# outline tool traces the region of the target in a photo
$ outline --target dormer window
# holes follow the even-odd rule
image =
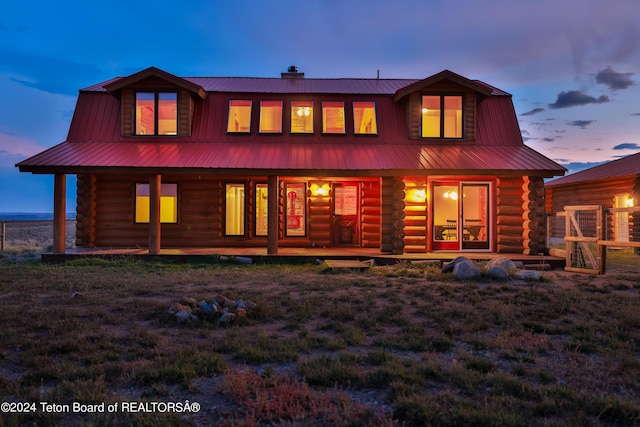
[[[462,107],[463,103],[461,95],[422,95],[421,126],[421,136],[424,138],[463,138],[463,114]]]
[[[230,133],[250,133],[252,100],[230,100],[229,105],[229,110],[227,132]]]
[[[345,134],[345,111],[344,102],[322,102],[323,124],[323,133],[328,134]]]
[[[377,134],[377,130],[375,106],[375,102],[353,102],[354,132],[354,134],[370,134],[374,135]]]
[[[282,133],[283,101],[260,101],[260,110],[259,133]]]
[[[135,95],[135,135],[177,135],[177,123],[178,97],[176,92],[137,92]]]

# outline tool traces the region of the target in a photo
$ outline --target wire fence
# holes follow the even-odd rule
[[[598,210],[594,209],[579,210],[572,207],[568,210],[560,213],[548,214],[546,220],[547,246],[549,248],[569,251],[568,267],[572,267],[589,269],[597,267],[592,264],[591,255],[597,264],[601,256],[605,272],[640,272],[640,207],[607,209]],[[597,212],[602,212],[600,217]]]

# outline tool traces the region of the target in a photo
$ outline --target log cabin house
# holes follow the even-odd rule
[[[550,214],[556,214],[564,211],[564,206],[598,205],[605,209],[615,209],[630,208],[636,206],[640,200],[640,152],[612,161],[608,162],[545,183],[546,203],[546,212]],[[622,242],[639,241],[640,217],[638,213],[619,211],[608,217],[606,227],[609,233],[608,239]]]
[[[447,70],[423,79],[399,79],[307,78],[293,66],[277,78],[213,77],[178,77],[153,67],[125,77],[118,77],[80,90],[66,141],[17,164],[21,172],[54,175],[54,253],[64,253],[64,230],[66,175],[77,174],[77,246],[87,248],[148,247],[151,255],[165,248],[267,247],[267,254],[276,254],[279,247],[371,248],[394,254],[440,251],[479,251],[536,255],[545,244],[543,217],[545,208],[543,179],[564,174],[565,168],[524,145],[510,94],[485,83],[464,77]]]

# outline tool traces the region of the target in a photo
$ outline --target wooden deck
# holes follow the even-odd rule
[[[396,255],[381,252],[377,249],[359,248],[279,248],[277,255],[269,255],[266,248],[180,248],[162,249],[158,255],[150,255],[147,248],[76,248],[68,249],[64,254],[42,253],[42,261],[46,263],[55,263],[84,258],[162,260],[177,262],[185,262],[223,257],[249,259],[253,262],[317,262],[317,260],[356,260],[360,261],[373,260],[376,265],[387,265],[394,264],[400,261],[421,262],[430,261],[442,263],[448,262],[459,256],[464,256],[475,261],[483,261],[493,259],[497,257],[505,257],[532,267],[547,264],[552,268],[564,268],[565,259],[548,255],[501,254],[485,252],[448,252],[408,253]]]

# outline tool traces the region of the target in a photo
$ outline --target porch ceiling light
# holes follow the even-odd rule
[[[411,189],[407,191],[407,198],[410,200],[414,202],[421,203],[425,201],[426,199],[426,193],[425,189],[421,188],[414,188],[416,189]]]

